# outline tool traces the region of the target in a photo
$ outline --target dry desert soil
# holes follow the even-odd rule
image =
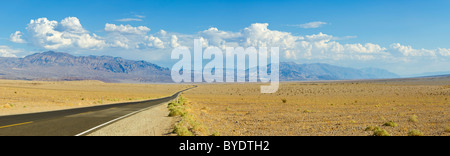
[[[202,128],[191,128],[192,134],[199,135],[246,136],[341,136],[361,136],[384,135],[398,136],[415,135],[450,136],[450,77],[441,78],[411,79],[356,81],[285,82],[281,83],[278,92],[271,94],[260,94],[260,86],[267,84],[249,83],[196,84],[198,87],[182,93],[189,118]],[[98,81],[83,81],[61,82],[0,80],[0,115],[18,114],[81,107],[123,102],[145,100],[169,96],[176,92],[193,86],[193,85],[159,84],[119,84],[105,83]],[[163,135],[179,118],[168,118],[167,104],[148,110],[131,117],[107,127],[110,131],[99,131],[96,135]],[[156,130],[151,125],[157,125],[163,123],[171,123]],[[135,127],[133,133],[128,134],[122,128]],[[132,126],[128,123],[137,123]],[[194,132],[200,129],[202,132]],[[154,118],[159,120],[148,120]]]
[[[130,84],[104,83],[100,81],[30,81],[8,80],[0,80],[0,116],[6,115],[19,114],[47,111],[84,107],[109,104],[136,101],[140,101],[170,96],[181,90],[191,87],[191,85],[159,84]]]
[[[189,101],[189,111],[199,123],[203,123],[207,127],[210,134],[226,136],[311,136],[362,136],[381,135],[385,134],[395,136],[417,135],[450,136],[450,78],[411,79],[362,81],[297,82],[286,82],[281,84],[278,92],[274,94],[261,94],[259,87],[264,84],[206,84],[182,94]]]

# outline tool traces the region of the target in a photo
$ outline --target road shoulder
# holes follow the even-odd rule
[[[131,116],[104,127],[88,135],[89,136],[164,136],[169,134],[173,128],[173,125],[177,122],[177,118],[168,117],[169,111],[167,107],[169,103],[165,103],[154,107]]]

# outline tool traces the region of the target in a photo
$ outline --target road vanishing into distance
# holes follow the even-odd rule
[[[189,88],[176,93],[172,96],[140,102],[134,102],[115,104],[97,106],[62,110],[27,114],[4,116],[0,116],[0,136],[82,136],[91,133],[100,128],[132,115],[154,107],[171,101],[177,98],[179,94],[193,88]]]

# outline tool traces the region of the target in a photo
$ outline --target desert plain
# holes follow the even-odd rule
[[[20,114],[67,109],[92,106],[125,102],[149,100],[169,96],[181,90],[191,87],[191,85],[159,84],[132,84],[110,83],[106,83],[99,81],[32,81],[10,80],[0,80],[0,116],[5,115]]]
[[[266,84],[215,84],[199,85],[199,87],[182,94],[189,102],[190,111],[198,122],[202,123],[209,128],[207,132],[225,136],[339,136],[363,136],[382,135],[399,136],[416,135],[437,136],[450,136],[450,78],[408,79],[386,80],[350,81],[302,82],[283,82],[276,94],[261,94],[259,86]],[[377,129],[384,133],[374,134]]]
[[[260,86],[268,84],[252,83],[185,84],[123,84],[105,83],[98,81],[32,81],[0,80],[0,116],[54,110],[151,99],[168,96],[194,85],[198,87],[185,92],[181,95],[186,101],[186,110],[194,121],[202,125],[201,132],[191,129],[195,135],[249,136],[373,136],[378,131],[385,135],[396,136],[418,135],[433,136],[450,136],[450,77],[444,77],[431,78],[383,80],[295,82],[281,82],[278,92],[271,94],[260,94]]]

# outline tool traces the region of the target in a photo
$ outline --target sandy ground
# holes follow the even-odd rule
[[[314,135],[337,136],[365,136],[374,135],[373,131],[364,131],[368,126],[376,126],[386,130],[390,135],[399,136],[406,136],[410,130],[419,130],[423,135],[438,136],[450,136],[450,78],[445,79],[409,81],[349,81],[313,82],[281,82],[279,92],[272,94],[261,94],[259,89],[261,84],[203,84],[196,88],[185,92],[183,96],[192,104],[191,111],[198,121],[208,127],[211,132],[216,132],[223,136],[308,136]],[[389,121],[395,122],[398,126],[394,127],[382,126]]]
[[[177,122],[177,118],[168,117],[169,111],[167,107],[169,103],[165,103],[165,104],[154,107],[124,119],[102,128],[88,135],[89,136],[167,136],[172,131],[173,125]]]
[[[98,81],[30,81],[8,80],[0,80],[0,116],[6,115],[21,114],[46,111],[58,110],[85,107],[135,101],[140,101],[159,98],[169,96],[179,91],[191,87],[188,85],[166,84],[128,84],[106,83]]]

